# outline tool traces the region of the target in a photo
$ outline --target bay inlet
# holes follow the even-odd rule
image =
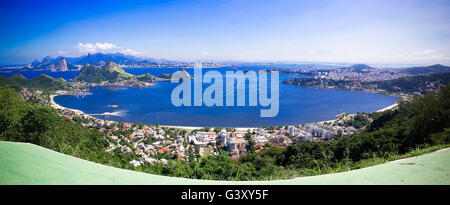
[[[268,118],[261,118],[259,114],[261,106],[255,106],[209,107],[205,106],[197,107],[176,107],[171,103],[170,94],[177,85],[169,82],[159,82],[153,86],[142,88],[131,88],[113,89],[106,87],[94,87],[90,88],[91,95],[81,97],[68,95],[54,97],[56,103],[65,107],[76,109],[88,113],[101,114],[94,116],[100,119],[128,122],[134,122],[176,126],[207,127],[249,127],[272,126],[291,125],[330,120],[335,119],[336,115],[342,113],[373,112],[396,103],[399,98],[379,94],[355,91],[348,91],[336,89],[323,89],[303,87],[280,83],[280,107],[279,113],[276,117]],[[140,74],[146,72],[156,75],[169,71],[166,69],[126,69],[127,73]],[[280,74],[280,81],[287,78],[298,77],[298,75]],[[224,73],[228,68],[214,68]],[[185,69],[190,74],[194,69]],[[246,96],[248,104],[248,86]],[[205,73],[210,69],[204,69]]]

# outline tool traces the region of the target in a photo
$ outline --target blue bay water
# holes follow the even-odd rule
[[[122,111],[124,116],[105,116],[99,118],[126,122],[157,123],[163,125],[223,127],[248,127],[290,125],[335,119],[335,115],[345,112],[351,113],[362,112],[372,112],[395,103],[398,99],[391,96],[362,92],[348,91],[336,89],[323,89],[302,87],[281,83],[283,79],[298,77],[300,75],[280,74],[280,101],[279,112],[276,117],[266,118],[260,117],[260,110],[269,108],[258,106],[228,107],[224,106],[178,107],[173,106],[171,102],[171,92],[177,85],[168,81],[157,82],[155,86],[143,88],[128,88],[96,87],[90,88],[93,95],[81,96],[55,96],[55,102],[63,106],[81,110],[89,114],[96,114],[106,112]],[[25,77],[35,77],[43,72],[53,77],[62,77],[66,79],[72,79],[78,71],[61,72],[33,71],[20,71]],[[177,71],[179,68],[152,68],[144,69],[125,69],[128,73],[137,74],[150,73],[156,75]],[[213,69],[203,69],[203,72],[215,70],[224,73],[232,68],[215,68]],[[239,70],[257,70],[257,67],[246,67]],[[245,98],[248,105],[248,84]],[[186,69],[193,76],[193,69]],[[108,105],[118,105],[117,108],[108,107]],[[204,84],[204,89],[210,84]],[[224,86],[224,95],[226,90]]]

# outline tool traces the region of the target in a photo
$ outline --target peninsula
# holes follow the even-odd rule
[[[360,91],[376,93],[395,96],[405,99],[410,98],[411,96],[424,94],[429,92],[438,93],[441,87],[446,86],[450,81],[450,67],[437,64],[424,67],[414,67],[392,71],[387,69],[378,69],[369,67],[365,65],[355,65],[344,68],[329,70],[324,70],[317,73],[311,78],[293,78],[282,81],[283,83],[309,87],[324,88],[335,88],[353,91]]]
[[[145,87],[153,85],[154,82],[169,79],[162,77],[156,77],[149,73],[147,73],[140,75],[133,75],[125,71],[119,66],[115,63],[109,60],[105,65],[99,66],[92,65],[86,64],[82,67],[79,73],[73,79],[74,82],[86,83],[90,86],[112,86],[135,87]]]
[[[99,114],[86,114],[81,111],[64,108],[51,101],[52,109],[42,102],[40,107],[34,104],[49,94],[51,99],[56,95],[86,93],[88,86],[114,85],[135,86],[128,82],[151,83],[164,79],[148,74],[135,76],[127,73],[112,61],[102,66],[85,65],[73,82],[69,82],[42,75],[34,79],[27,79],[19,74],[2,78],[0,92],[1,117],[11,124],[6,130],[0,132],[0,139],[7,141],[30,142],[63,153],[112,166],[155,174],[188,178],[230,180],[260,180],[285,179],[300,176],[308,176],[357,169],[403,157],[418,146],[424,152],[448,146],[449,139],[448,118],[448,100],[449,88],[445,73],[399,77],[404,74],[386,74],[385,78],[396,78],[381,82],[386,83],[393,81],[408,82],[410,78],[417,80],[437,75],[436,88],[426,81],[427,88],[439,90],[437,95],[427,89],[428,95],[412,96],[410,100],[399,102],[395,108],[373,113],[339,114],[335,120],[305,124],[241,129],[233,128],[209,127],[190,129],[138,123],[120,122],[99,119],[92,116],[111,116],[121,114],[115,109]],[[373,70],[364,68],[361,72],[357,70],[348,71],[364,73],[352,81],[361,83],[378,81],[363,81]],[[323,72],[313,79],[325,79]],[[339,73],[345,71],[335,71],[339,74],[352,75],[356,73]],[[416,86],[415,92],[420,92],[420,86]],[[384,78],[383,74],[371,77]],[[442,123],[435,126],[434,121]],[[425,126],[416,127],[417,123]]]

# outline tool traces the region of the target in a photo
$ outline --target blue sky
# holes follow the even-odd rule
[[[121,52],[142,57],[164,58],[178,60],[229,60],[252,61],[329,62],[341,62],[393,64],[450,64],[450,1],[381,0],[365,1],[304,1],[300,0],[258,1],[245,0],[207,1],[70,1],[8,1],[0,0],[0,64],[26,63],[47,56],[79,56],[87,53],[102,52],[106,53]]]

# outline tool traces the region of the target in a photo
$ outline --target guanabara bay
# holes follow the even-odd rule
[[[449,2],[439,1],[359,1],[355,2],[339,1],[236,1],[218,2],[192,1],[123,1],[37,2],[21,1],[1,2],[0,23],[6,32],[1,35],[0,54],[0,185],[98,184],[155,185],[175,184],[182,185],[302,185],[306,184],[323,185],[450,185],[450,97]],[[202,193],[194,187],[182,187],[167,198],[216,201],[249,197],[277,197],[280,192],[256,188],[240,188],[235,192]],[[292,188],[291,197],[308,193]],[[163,193],[162,189],[153,193]]]

